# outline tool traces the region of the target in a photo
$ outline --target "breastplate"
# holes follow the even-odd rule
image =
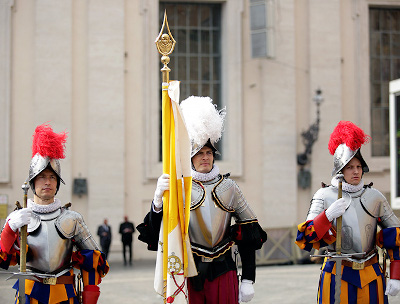
[[[31,261],[27,262],[27,266],[31,267],[43,272],[53,272],[69,263],[71,259],[73,245],[71,239],[63,238],[61,237],[56,228],[55,221],[61,213],[60,208],[52,213],[44,214],[34,212],[34,219],[30,228],[28,225],[28,230],[29,234],[27,238],[29,249],[33,256]]]
[[[378,217],[372,216],[366,212],[361,204],[361,197],[367,195],[365,194],[366,188],[354,193],[350,193],[343,191],[343,198],[347,201],[348,207],[342,218],[342,252],[350,254],[353,253],[368,253],[375,248],[375,244],[378,220]],[[337,189],[332,187],[328,187],[319,190],[313,198],[309,213],[307,220],[313,218],[325,209],[329,208],[330,205],[337,200]],[[335,251],[335,243],[328,246],[329,250]],[[333,226],[336,230],[336,218],[332,223]],[[381,202],[377,201],[375,202],[370,202],[370,204],[378,204]]]
[[[227,239],[231,220],[231,213],[224,211],[213,202],[212,193],[218,179],[206,183],[200,184],[193,182],[192,191],[192,206],[190,215],[189,234],[191,242],[192,243],[208,248],[211,253],[217,252],[220,244],[225,245],[226,242],[221,242]]]
[[[350,196],[347,198],[351,200],[350,204],[343,216],[342,223],[342,249],[343,253],[361,253],[363,252],[368,253],[375,248],[375,244],[377,228],[377,218],[372,217],[363,210],[360,200],[360,196]],[[333,224],[336,229],[336,219]],[[334,249],[332,245],[330,245],[330,249]]]

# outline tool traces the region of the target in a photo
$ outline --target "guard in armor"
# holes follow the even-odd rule
[[[188,279],[188,291],[189,303],[193,304],[208,303],[214,304],[221,303],[229,303],[248,302],[254,297],[255,267],[255,251],[261,248],[267,238],[267,234],[260,226],[256,216],[236,183],[229,178],[229,174],[221,175],[218,166],[214,164],[215,155],[219,153],[214,144],[221,138],[225,111],[218,111],[209,97],[196,97],[192,96],[182,102],[181,107],[192,145],[191,157],[192,165],[192,183],[189,232],[191,247],[198,274]],[[150,212],[146,216],[143,223],[136,227],[140,234],[138,239],[148,244],[148,250],[157,250],[158,237],[162,218],[163,192],[169,189],[169,176],[164,174],[159,177]],[[236,242],[242,263],[242,272],[240,288],[237,276],[236,265],[232,257],[232,247]],[[231,226],[232,217],[237,222]]]
[[[302,249],[309,251],[313,249],[328,248],[322,267],[317,298],[317,303],[335,303],[335,296],[340,297],[341,303],[388,303],[388,295],[394,296],[400,291],[400,257],[399,253],[400,239],[400,221],[394,214],[386,198],[370,184],[364,184],[363,174],[369,172],[369,168],[360,151],[361,146],[369,141],[370,137],[359,127],[348,121],[340,121],[330,136],[328,148],[333,157],[334,163],[331,185],[325,185],[315,193],[311,201],[306,221],[298,225],[296,244]],[[385,276],[386,270],[380,266],[377,251],[377,246],[386,249],[390,258],[390,278],[386,283]],[[329,254],[335,251],[336,242],[339,237],[336,227],[341,220],[341,253],[344,258],[339,261]],[[341,272],[337,274],[336,264],[341,264]],[[335,275],[342,279],[335,282]],[[342,190],[341,198],[337,194]]]
[[[63,180],[61,174],[60,159],[65,157],[64,151],[67,136],[65,132],[58,134],[53,132],[51,126],[43,124],[37,127],[33,136],[32,157],[27,181],[34,195],[33,199],[27,199],[27,208],[18,209],[8,215],[0,237],[0,266],[5,269],[18,263],[20,241],[18,233],[21,228],[27,224],[27,269],[35,278],[25,280],[25,290],[20,292],[25,293],[25,303],[37,304],[70,303],[96,304],[100,293],[98,285],[109,270],[109,265],[92,236],[82,217],[79,213],[69,210],[67,206],[63,206],[60,200],[55,197]],[[73,268],[80,269],[80,275],[83,280],[83,290],[76,290],[75,284],[77,283]],[[16,290],[16,304],[19,293],[19,286],[18,282],[13,286]]]

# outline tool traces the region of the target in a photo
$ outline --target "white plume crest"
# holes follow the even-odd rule
[[[222,135],[226,113],[225,108],[221,110],[217,110],[216,105],[212,104],[212,99],[208,97],[191,96],[184,100],[180,104],[191,143],[202,147],[209,139],[213,144],[219,141]]]

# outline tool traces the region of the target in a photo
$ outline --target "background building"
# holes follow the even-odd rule
[[[66,130],[69,134],[66,159],[62,161],[62,175],[67,184],[61,188],[59,197],[65,202],[72,202],[72,208],[83,214],[93,234],[106,216],[114,231],[112,250],[119,258],[121,247],[117,229],[125,214],[138,225],[149,210],[157,179],[162,172],[160,160],[160,59],[154,43],[160,29],[163,12],[166,8],[172,34],[177,41],[177,46],[171,58],[172,77],[181,80],[181,98],[191,95],[210,95],[219,106],[227,108],[228,115],[221,147],[223,157],[218,162],[222,172],[231,172],[258,216],[261,224],[270,232],[270,246],[281,243],[285,250],[291,251],[293,240],[290,234],[295,226],[305,218],[311,196],[320,186],[321,181],[329,183],[333,160],[327,148],[330,133],[339,120],[351,120],[372,136],[372,141],[361,150],[372,171],[364,178],[390,198],[389,117],[389,81],[400,78],[400,1],[362,0],[248,0],[192,1],[127,0],[63,1],[41,0],[34,1],[0,0],[0,218],[13,209],[14,202],[22,199],[21,185],[27,177],[31,153],[31,137],[37,124],[49,122],[57,133]],[[298,155],[305,152],[307,141],[301,134],[319,119],[318,136],[305,161],[298,165]],[[143,244],[136,241],[134,248],[136,259],[151,257]],[[316,89],[321,89],[323,101],[317,105]],[[277,250],[276,255],[285,255],[284,250]]]

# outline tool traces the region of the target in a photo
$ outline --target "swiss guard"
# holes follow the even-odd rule
[[[260,248],[267,239],[267,234],[260,226],[256,216],[236,183],[230,178],[228,174],[222,175],[218,167],[215,163],[215,157],[219,152],[216,147],[216,142],[220,140],[222,134],[225,111],[218,111],[209,97],[197,97],[191,96],[180,104],[192,146],[191,151],[192,179],[189,231],[190,244],[198,274],[188,278],[188,299],[191,304],[207,303],[208,304],[248,302],[253,298],[256,268],[255,251]],[[169,189],[169,175],[164,174],[159,177],[150,212],[145,218],[143,223],[136,228],[140,233],[139,240],[148,243],[148,250],[157,250],[159,231],[162,219],[163,193]],[[237,244],[242,264],[241,281],[239,285],[236,265],[232,257],[231,247]],[[231,219],[235,219],[235,224],[231,226]]]
[[[65,158],[64,150],[67,136],[65,132],[58,134],[53,131],[50,125],[44,124],[36,127],[33,137],[32,155],[26,187],[25,198],[30,185],[34,198],[25,200],[27,208],[18,209],[9,214],[0,236],[0,266],[5,269],[19,263],[27,268],[14,275],[19,279],[14,286],[16,290],[16,303],[46,304],[63,303],[76,304],[80,303],[89,304],[96,304],[100,293],[98,285],[109,270],[109,265],[92,236],[81,215],[68,209],[70,204],[63,206],[60,200],[55,197],[63,180],[61,174],[60,159]],[[75,276],[73,268],[80,269],[79,279]],[[27,228],[27,236],[25,240],[22,231]]]
[[[317,299],[317,303],[388,303],[388,295],[394,296],[400,291],[400,222],[394,213],[385,197],[370,184],[364,184],[364,173],[369,172],[369,168],[361,153],[361,146],[369,141],[370,137],[361,129],[350,121],[340,121],[331,134],[328,146],[330,152],[333,156],[333,165],[331,185],[323,187],[316,192],[312,198],[306,221],[298,225],[296,244],[302,249],[306,250],[327,248],[324,261],[322,266]],[[377,246],[387,249],[390,259],[390,278],[386,283],[385,274],[386,270],[380,267]]]

